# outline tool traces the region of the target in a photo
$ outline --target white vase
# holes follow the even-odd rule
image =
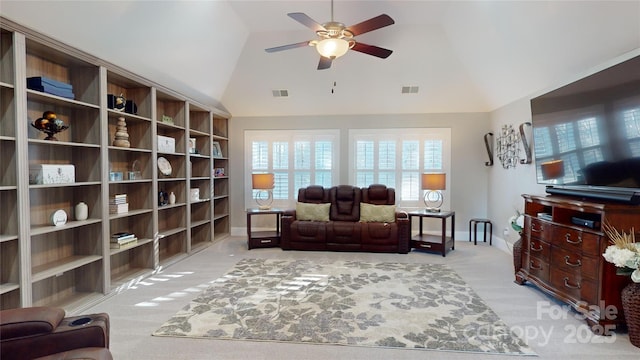
[[[75,219],[79,221],[88,219],[88,208],[87,204],[83,202],[79,202],[75,207]]]
[[[176,200],[176,196],[175,196],[174,192],[171,192],[169,196],[169,204],[175,204]]]

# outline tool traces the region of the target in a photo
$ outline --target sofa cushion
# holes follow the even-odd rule
[[[360,222],[386,222],[391,223],[395,221],[395,217],[396,205],[376,205],[365,203],[360,203]]]
[[[350,185],[340,185],[331,188],[329,197],[331,202],[330,217],[331,221],[350,221],[357,222],[360,217],[359,211],[360,211],[359,205],[361,201],[361,189]]]
[[[384,185],[380,184],[373,184],[366,188],[362,188],[362,202],[378,205],[395,205],[395,190],[392,188],[388,188]]]
[[[325,222],[329,221],[330,203],[315,204],[311,203],[306,203],[298,202],[296,205],[296,216],[297,220],[310,221],[321,221]]]

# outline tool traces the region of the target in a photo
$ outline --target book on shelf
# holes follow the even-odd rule
[[[117,194],[111,197],[110,196],[109,203],[111,205],[116,205],[123,204],[127,203],[127,195],[125,194]]]
[[[135,234],[131,233],[124,232],[120,232],[118,233],[114,233],[111,237],[111,242],[118,242],[130,240],[136,238]]]
[[[132,238],[134,239],[128,240],[127,242],[117,243],[119,242],[113,243],[115,242],[110,243],[110,248],[113,249],[120,249],[133,246],[137,244],[137,237]]]
[[[123,203],[125,204],[110,204],[109,207],[109,212],[110,214],[114,214],[127,213],[129,210],[129,204],[127,203]]]

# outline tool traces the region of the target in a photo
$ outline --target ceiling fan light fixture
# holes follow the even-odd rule
[[[331,59],[335,59],[344,55],[352,46],[348,40],[337,38],[329,38],[319,41],[316,45],[316,49],[321,56]]]

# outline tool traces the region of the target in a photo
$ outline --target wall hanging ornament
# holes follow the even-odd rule
[[[489,158],[489,162],[485,162],[485,166],[493,166],[494,162],[493,157],[493,134],[494,133],[490,132],[484,135],[484,140],[487,153]]]
[[[520,138],[518,134],[514,129],[512,125],[503,125],[501,132],[496,141],[496,150],[497,156],[501,163],[503,168],[507,169],[511,167],[515,167],[519,160],[519,152],[520,150],[518,144],[520,142]]]
[[[531,148],[527,139],[524,128],[526,126],[530,127],[533,125],[529,122],[525,122],[521,124],[520,123],[519,129],[520,135],[523,145],[525,153],[526,159],[521,159],[520,162],[522,164],[531,164],[532,162],[532,157]]]

